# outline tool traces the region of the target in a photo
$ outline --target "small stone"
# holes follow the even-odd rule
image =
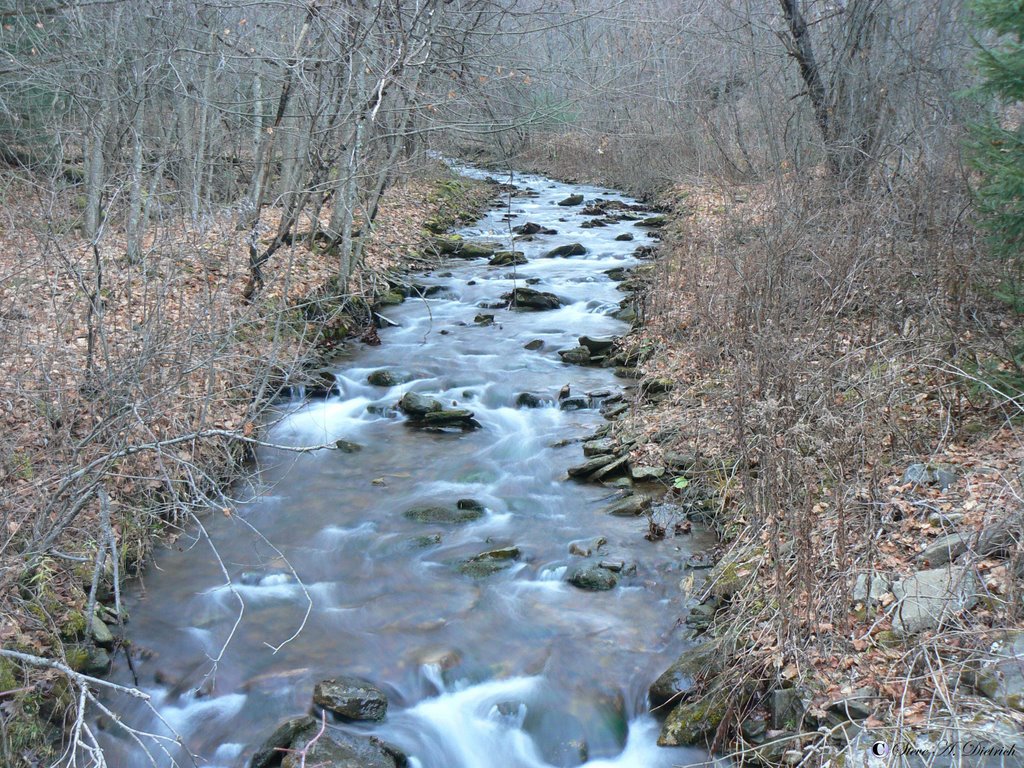
[[[475,316],[475,317],[473,322],[478,325],[485,326],[489,326],[494,324],[495,319],[495,315],[491,314],[479,314]]]
[[[109,648],[114,645],[115,639],[111,631],[105,623],[98,618],[94,617],[92,624],[92,638],[97,645],[102,647]]]
[[[626,240],[626,242],[634,240],[634,237],[632,233],[624,233],[617,236],[614,240],[622,242]]]
[[[531,351],[536,351],[542,349],[545,345],[544,341],[539,339],[535,339],[528,342],[524,345],[524,349]]]
[[[342,439],[340,439],[335,442],[336,449],[343,453],[350,454],[358,452],[362,450],[363,446],[357,443]]]

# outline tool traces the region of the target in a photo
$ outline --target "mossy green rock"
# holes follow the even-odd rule
[[[667,216],[663,215],[655,215],[643,219],[635,224],[635,226],[646,228],[660,228],[665,226],[668,222]]]
[[[460,564],[459,571],[464,574],[476,578],[483,578],[511,566],[520,557],[520,551],[518,547],[512,546],[487,551],[473,557]]]
[[[565,350],[560,350],[558,354],[562,361],[570,364],[585,365],[591,363],[591,352],[585,346],[578,346]]]
[[[113,646],[115,639],[113,634],[107,625],[103,621],[98,618],[94,618],[92,625],[92,637],[95,643],[102,647],[109,648]]]
[[[464,241],[461,236],[454,234],[442,234],[431,238],[431,243],[434,249],[440,254],[451,255],[457,253],[463,248]]]
[[[580,243],[571,243],[553,248],[543,255],[546,258],[563,258],[580,255],[586,255],[587,249]]]
[[[467,509],[438,506],[416,506],[405,511],[404,516],[408,519],[423,523],[438,523],[461,524],[471,522],[483,516],[484,512],[483,508],[471,508]]]
[[[519,251],[497,251],[488,263],[491,266],[504,267],[528,264],[528,260],[523,252]]]
[[[394,291],[390,291],[385,293],[378,298],[378,304],[386,306],[393,305],[398,305],[404,302],[405,298],[400,292]]]
[[[471,259],[476,258],[491,258],[499,248],[496,244],[491,243],[464,241],[461,247],[455,255],[461,258]]]
[[[692,746],[704,742],[717,729],[723,718],[728,707],[728,698],[720,693],[713,692],[696,700],[681,703],[670,712],[664,723],[657,742],[659,746],[671,747],[676,746]]]

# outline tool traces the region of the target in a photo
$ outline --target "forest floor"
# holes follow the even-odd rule
[[[905,225],[905,200],[867,205],[831,198],[814,183],[784,177],[760,184],[673,183],[649,195],[670,212],[656,264],[647,274],[640,322],[628,341],[641,358],[643,379],[672,382],[671,391],[653,396],[640,382],[632,412],[618,429],[635,439],[632,464],[666,469],[664,489],[681,514],[716,529],[721,544],[684,585],[693,600],[686,628],[703,644],[684,655],[651,692],[666,715],[662,744],[710,743],[717,751],[762,764],[835,764],[851,742],[860,753],[879,739],[895,749],[910,744],[934,756],[942,740],[1024,751],[1024,519],[1020,409],[1005,385],[1015,368],[1003,352],[1019,321],[992,295],[993,273],[970,232],[923,233]],[[560,154],[556,148],[520,160],[531,170],[570,180],[614,186],[622,179],[590,169],[577,148]],[[687,527],[650,519],[652,535],[686,535]]]
[[[345,290],[338,290],[336,258],[302,241],[278,251],[267,270],[267,285],[253,302],[241,299],[247,275],[247,231],[239,231],[229,211],[198,222],[174,221],[153,229],[137,264],[126,259],[124,234],[111,227],[94,250],[73,227],[79,216],[72,194],[44,198],[26,180],[5,177],[0,230],[0,643],[3,649],[50,661],[65,671],[0,657],[0,763],[35,765],[61,744],[60,732],[75,710],[67,670],[101,676],[117,646],[116,583],[142,563],[153,546],[212,509],[232,510],[223,492],[258,439],[264,411],[283,386],[323,386],[315,370],[357,335],[374,343],[372,312],[383,297],[401,301],[402,274],[435,263],[425,226],[441,229],[475,219],[496,193],[493,185],[457,178],[439,166],[388,191],[364,251],[365,259]],[[277,209],[263,215],[260,231],[268,242],[277,229]],[[96,605],[91,628],[85,618]]]

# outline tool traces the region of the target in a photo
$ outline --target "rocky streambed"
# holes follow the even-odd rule
[[[508,200],[470,228],[434,239],[450,266],[397,283],[379,333],[382,345],[353,350],[332,368],[333,382],[320,399],[282,402],[267,439],[280,446],[334,445],[309,453],[261,448],[232,509],[213,515],[156,558],[128,597],[132,665],[117,657],[111,679],[146,691],[152,702],[115,702],[125,725],[97,712],[93,719],[111,765],[237,765],[350,765],[448,768],[577,766],[648,768],[705,762],[703,749],[657,747],[660,724],[650,712],[649,687],[689,644],[676,622],[688,609],[680,586],[712,543],[688,527],[665,534],[652,510],[671,480],[673,468],[629,465],[630,442],[607,425],[631,417],[624,387],[641,386],[644,397],[658,397],[672,382],[633,381],[642,350],[625,350],[615,341],[636,317],[628,292],[641,279],[652,238],[665,219],[613,191],[519,176]]]

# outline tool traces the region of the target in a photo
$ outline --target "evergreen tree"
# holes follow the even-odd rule
[[[972,128],[971,160],[983,178],[977,190],[983,225],[989,230],[992,252],[1008,260],[1012,276],[1005,296],[1024,310],[1024,285],[1021,280],[1021,270],[1024,265],[1024,102],[1024,0],[974,0],[973,9],[979,27],[1000,37],[994,44],[981,47],[977,62],[983,81],[980,91],[992,100],[992,109],[985,120]]]

